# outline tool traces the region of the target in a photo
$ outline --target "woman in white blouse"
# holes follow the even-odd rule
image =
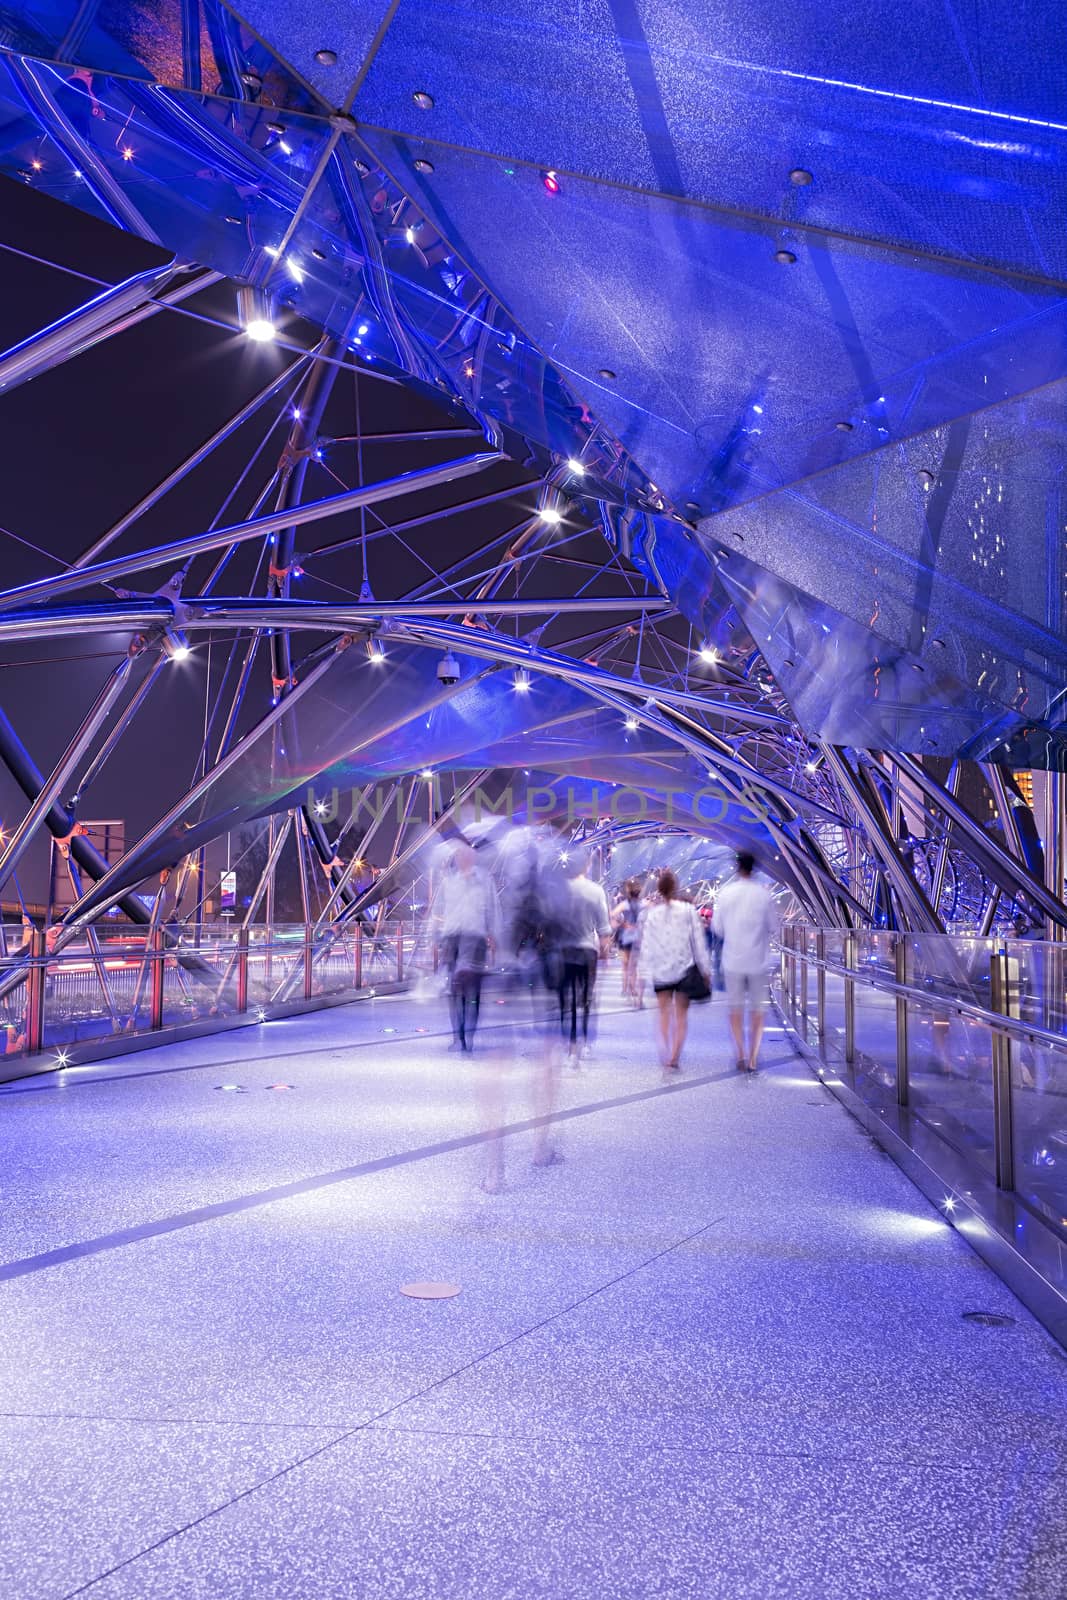
[[[639,962],[643,976],[651,980],[657,998],[662,1062],[667,1071],[678,1071],[681,1051],[687,1035],[690,980],[694,966],[710,983],[711,966],[707,943],[695,907],[689,902],[678,898],[678,884],[674,872],[668,869],[660,874],[658,885],[660,903],[652,905],[643,916],[640,932]]]

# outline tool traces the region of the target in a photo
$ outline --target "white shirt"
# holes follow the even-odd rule
[[[674,900],[650,906],[641,922],[639,959],[642,975],[650,979],[654,986],[677,983],[692,965],[697,964],[707,977],[711,969],[705,936],[695,907],[688,901]]]
[[[493,909],[491,892],[483,874],[476,867],[466,872],[454,867],[441,880],[439,908],[442,934],[447,936],[464,934],[488,937],[492,935]]]
[[[610,933],[609,913],[605,892],[600,884],[584,876],[578,876],[571,881],[571,907],[575,939],[574,947],[597,951],[601,938],[606,938]]]
[[[767,971],[770,959],[770,941],[777,930],[778,920],[776,902],[767,886],[751,877],[737,876],[716,894],[713,919],[713,931],[723,938],[722,966],[724,972],[747,976],[762,975]]]

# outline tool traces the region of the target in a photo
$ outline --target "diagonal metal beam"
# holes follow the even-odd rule
[[[0,887],[17,867],[38,829],[60,796],[63,788],[91,746],[98,732],[124,688],[132,663],[132,657],[126,657],[110,676],[75,736],[66,749],[0,856]]]
[[[287,507],[251,521],[181,539],[23,585],[0,596],[0,610],[8,610],[18,605],[35,603],[96,584],[109,584],[116,578],[173,564],[177,568],[198,554],[225,546],[259,539],[283,528],[309,523],[464,478],[480,472],[506,458],[496,451],[480,453],[434,467],[411,471],[386,480],[296,507]]]

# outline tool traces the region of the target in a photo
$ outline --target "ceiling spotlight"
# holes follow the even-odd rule
[[[414,170],[422,174],[432,174],[434,170],[433,163],[424,158],[416,158],[413,163]]]
[[[539,520],[549,525],[560,525],[563,521],[563,513],[555,506],[546,505],[538,511]]]
[[[368,642],[368,657],[372,664],[383,664],[386,658],[384,648],[377,639],[373,639]]]
[[[432,96],[428,93],[424,91],[415,91],[412,97],[414,102],[419,109],[426,110],[431,110],[434,106],[434,101]]]
[[[410,245],[414,245],[416,241],[416,232],[414,226],[408,226],[405,230],[405,234],[406,242]]]
[[[316,247],[313,248],[311,253],[316,260],[323,261],[327,259],[325,251],[320,248]]]
[[[185,635],[178,630],[166,629],[161,642],[162,649],[167,658],[173,661],[179,661],[187,659],[191,653],[191,648]]]
[[[545,189],[551,194],[558,194],[561,190],[560,180],[554,171],[550,170],[542,173],[542,182]]]
[[[420,776],[424,781],[432,781],[434,774],[431,768],[421,769]]]
[[[698,653],[700,659],[704,664],[711,665],[715,665],[719,664],[721,658],[718,649],[712,646],[705,645]]]
[[[520,668],[515,671],[514,678],[514,687],[517,693],[530,693],[531,685],[530,673],[525,668]]]
[[[267,131],[273,135],[278,136],[282,135],[285,131],[284,127],[280,122],[274,121],[267,122]]]
[[[630,732],[637,731],[639,724],[637,719],[631,716],[631,717],[626,718],[624,726],[626,730]]]
[[[575,458],[568,458],[566,465],[569,472],[575,476],[584,476],[585,468],[582,462]]]
[[[817,770],[817,763],[813,760],[809,760],[805,765],[805,772],[811,775],[815,774]]]
[[[331,48],[324,47],[315,51],[315,59],[317,63],[323,66],[330,67],[336,65],[338,57],[336,51]]]
[[[840,420],[835,423],[836,430],[847,433],[853,431],[853,423],[846,420]]]
[[[271,315],[270,304],[264,292],[249,285],[242,285],[238,290],[237,296],[239,321],[246,336],[254,342],[271,342],[276,336],[276,330]]]
[[[780,249],[775,251],[774,256],[774,260],[780,264],[794,264],[797,258],[795,253],[787,249]]]
[[[791,171],[789,175],[790,182],[795,186],[800,187],[810,185],[813,180],[813,175],[808,169],[796,168]]]

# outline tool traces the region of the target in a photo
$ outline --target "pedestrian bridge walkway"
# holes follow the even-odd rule
[[[3,1386],[0,1590],[38,1600],[85,1594],[96,1600],[331,1600],[335,1597],[693,1597],[817,1600],[1063,1600],[1067,1553],[1067,1363],[1060,1349],[772,1030],[755,1079],[734,1072],[722,1000],[695,1012],[682,1077],[666,1083],[656,1063],[652,1014],[618,1010],[610,972],[593,1060],[547,1087],[538,1040],[485,1012],[473,1057],[452,1055],[442,1006],[386,998],[166,1047],[0,1090]],[[400,1289],[421,1281],[459,1287],[451,1299],[408,1298]]]

